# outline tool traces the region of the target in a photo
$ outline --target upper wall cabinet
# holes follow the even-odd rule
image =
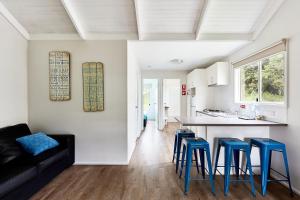
[[[227,85],[229,82],[229,66],[228,62],[216,62],[216,63],[212,65],[207,68],[207,78],[208,86],[216,86]]]
[[[187,75],[187,89],[196,88],[194,87],[203,86],[205,84],[206,80],[206,76],[205,69],[195,69]]]

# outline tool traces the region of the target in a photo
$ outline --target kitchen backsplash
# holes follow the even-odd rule
[[[230,85],[222,87],[209,88],[209,93],[212,94],[210,98],[210,103],[209,108],[221,110],[228,112],[234,113],[240,110],[240,104],[234,102],[234,93],[233,84],[231,83]],[[272,105],[260,104],[256,104],[256,112],[257,114],[265,116],[265,119],[268,120],[277,122],[286,123],[288,119],[287,118],[288,111],[287,106],[283,105]],[[249,108],[251,104],[248,104],[245,106]]]
[[[277,105],[266,105],[250,104],[244,104],[246,108],[245,109],[245,110],[249,110],[249,112],[251,112],[253,108],[253,105],[255,105],[255,110],[256,115],[262,115],[264,116],[266,120],[277,122],[286,123],[287,121],[287,109],[285,106]],[[240,105],[242,104],[235,103],[234,104],[230,104],[232,105],[228,107],[223,105],[224,106],[215,106],[214,109],[224,110],[224,111],[228,112],[235,113],[240,111]]]

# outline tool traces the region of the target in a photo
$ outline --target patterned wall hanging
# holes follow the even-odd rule
[[[51,101],[64,101],[69,100],[71,99],[70,84],[70,55],[68,52],[60,51],[52,51],[50,52],[49,53],[49,97]]]
[[[88,63],[83,63],[82,67],[83,81],[83,108],[85,112],[90,112],[103,111],[104,109],[104,81],[103,64],[99,62],[86,62]]]

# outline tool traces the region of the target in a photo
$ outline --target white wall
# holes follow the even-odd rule
[[[127,42],[127,90],[128,88],[127,99],[127,135],[128,145],[127,149],[128,153],[128,161],[129,161],[136,145],[136,140],[139,136],[142,130],[142,122],[141,117],[142,119],[141,102],[141,70],[139,66],[136,58],[133,52],[132,47],[129,42],[128,44]]]
[[[27,40],[23,38],[19,32],[14,29],[11,24],[7,22],[7,21],[1,14],[0,17],[0,72],[0,127],[17,124],[18,123],[27,123],[28,121],[27,91]]]
[[[89,164],[127,164],[128,159],[127,152],[127,45],[126,41],[29,41],[29,123],[31,128],[36,131],[41,130],[51,133],[70,133],[75,134],[76,156],[76,163]],[[48,65],[48,53],[53,50],[62,50],[69,51],[71,55],[71,100],[64,102],[54,102],[49,100]],[[104,99],[105,103],[103,112],[83,112],[82,96],[83,92],[82,85],[82,63],[88,61],[98,61],[104,63],[104,88],[105,94]]]
[[[299,144],[300,138],[299,129],[300,131],[300,121],[299,117],[300,109],[300,98],[299,81],[300,69],[299,65],[300,61],[300,27],[297,20],[300,19],[300,0],[287,0],[282,6],[269,23],[255,42],[254,42],[230,56],[229,60],[234,61],[238,60],[284,38],[289,38],[289,52],[288,57],[289,61],[288,70],[288,108],[286,113],[286,109],[281,107],[270,107],[262,106],[260,109],[267,113],[275,111],[272,117],[280,119],[283,115],[287,115],[288,128],[270,128],[270,137],[283,142],[287,145],[288,156],[292,181],[293,186],[300,192],[300,161],[299,156],[300,148]],[[233,72],[231,72],[231,83],[229,87],[215,88],[216,100],[216,106],[222,108],[228,108],[234,104],[233,87]],[[273,160],[272,167],[283,172],[281,156],[276,155]]]

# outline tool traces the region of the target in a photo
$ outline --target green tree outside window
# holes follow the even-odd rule
[[[253,63],[242,66],[239,70],[240,82],[240,101],[247,102],[253,102],[257,101],[262,102],[276,102],[280,103],[284,102],[285,92],[285,53],[279,53],[272,56],[263,59]]]

